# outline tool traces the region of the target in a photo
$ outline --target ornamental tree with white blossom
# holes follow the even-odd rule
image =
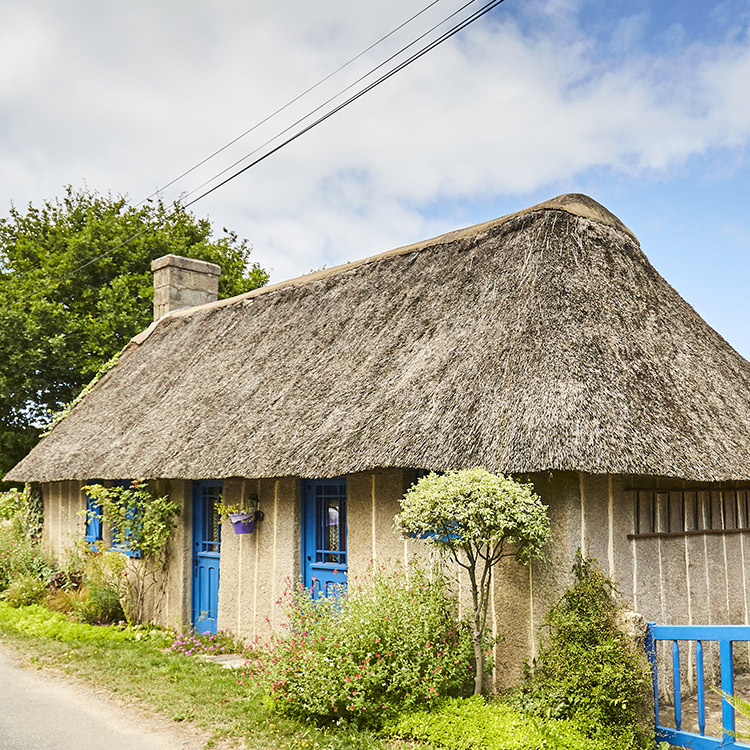
[[[401,502],[402,512],[395,518],[396,526],[404,537],[418,537],[433,545],[467,572],[470,582],[473,607],[472,633],[475,659],[475,694],[481,694],[483,687],[485,657],[482,638],[486,628],[492,580],[492,567],[505,557],[513,557],[519,564],[528,565],[532,559],[542,557],[542,549],[550,534],[547,508],[535,493],[533,486],[499,474],[493,474],[481,468],[472,468],[439,475],[434,473],[423,477],[407,491]]]

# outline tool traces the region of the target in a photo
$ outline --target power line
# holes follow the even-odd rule
[[[429,4],[340,66],[327,75],[242,133],[155,191],[134,206],[137,207],[155,197],[174,184],[197,169],[222,152],[291,106],[363,56],[430,9],[442,0],[433,0]]]
[[[182,196],[183,199],[199,191],[204,187],[243,162],[256,153],[260,151],[328,105],[369,77],[378,70],[400,56],[407,50],[412,47],[431,33],[471,5],[476,0],[469,0],[459,8],[393,54],[312,110],[260,145],[213,176]]]
[[[317,126],[415,61],[480,18],[503,2],[505,0],[492,0],[477,11],[413,55],[349,98],[269,151],[205,192],[184,204],[184,208],[189,207],[245,172]]]
[[[264,154],[187,203],[182,204],[175,202],[175,209],[162,219],[162,224],[183,210],[193,205],[269,157],[331,117],[435,48],[455,35],[505,1],[503,0],[491,0],[480,8],[371,83]],[[472,4],[476,0],[469,0],[464,5],[396,53],[345,88],[336,95],[247,155],[190,192],[188,196],[195,192],[299,124],[392,60],[450,19]],[[151,229],[143,229],[96,257],[73,269],[54,283],[28,295],[33,298],[50,289],[55,288],[76,273],[106,257],[130,242],[147,233]],[[243,136],[239,137],[215,153],[218,153]],[[186,174],[194,170],[199,164],[189,170]],[[201,164],[211,158],[207,157]],[[422,12],[432,6],[427,6]],[[410,21],[406,21],[399,28]],[[274,115],[270,115],[264,122]]]

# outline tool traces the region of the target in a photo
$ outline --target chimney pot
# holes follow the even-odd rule
[[[154,320],[157,320],[169,311],[213,302],[218,299],[218,282],[221,270],[219,265],[208,262],[169,254],[154,260],[151,264],[151,269],[154,275]]]

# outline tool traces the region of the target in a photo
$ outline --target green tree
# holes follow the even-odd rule
[[[54,413],[70,401],[110,358],[151,321],[153,292],[150,264],[155,258],[170,253],[217,263],[222,267],[218,293],[223,299],[265,285],[269,275],[250,259],[250,245],[230,231],[215,239],[210,222],[176,206],[165,206],[161,201],[149,202],[139,207],[130,206],[125,198],[107,196],[68,187],[63,197],[23,211],[11,206],[8,217],[0,219],[0,438],[0,478],[29,451]]]
[[[408,490],[401,502],[402,510],[395,520],[403,536],[422,537],[467,571],[470,582],[473,606],[472,635],[475,658],[475,694],[482,694],[485,661],[483,646],[490,596],[492,567],[505,557],[512,557],[522,564],[529,564],[532,559],[541,556],[541,550],[549,535],[549,521],[546,509],[530,484],[523,484],[501,475],[491,473],[481,468],[473,468],[440,475],[432,473],[422,478]]]

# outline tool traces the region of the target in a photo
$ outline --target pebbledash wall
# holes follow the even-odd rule
[[[505,636],[496,646],[496,683],[501,687],[517,681],[524,661],[535,656],[542,618],[570,580],[570,571],[577,548],[598,559],[606,573],[616,580],[628,605],[649,619],[664,623],[749,623],[747,567],[750,562],[749,488],[732,483],[707,485],[647,477],[590,475],[576,472],[548,472],[527,476],[549,508],[553,537],[546,550],[547,560],[526,568],[506,562],[495,571],[491,605],[492,634]],[[281,595],[301,574],[300,479],[288,477],[273,479],[224,479],[224,495],[229,503],[257,492],[265,518],[252,535],[235,535],[227,523],[222,529],[218,626],[248,639],[267,636],[284,621]],[[393,517],[399,510],[399,500],[415,478],[415,471],[390,469],[347,475],[349,580],[366,572],[370,562],[406,561],[431,555],[423,541],[400,539],[393,529]],[[179,628],[190,620],[192,482],[180,480],[154,482],[157,491],[168,492],[183,510],[170,545],[170,567],[162,599],[151,606],[156,621]],[[65,481],[42,485],[45,501],[44,544],[59,557],[84,533],[82,482]],[[469,605],[467,578],[454,571],[455,589],[463,613]]]

